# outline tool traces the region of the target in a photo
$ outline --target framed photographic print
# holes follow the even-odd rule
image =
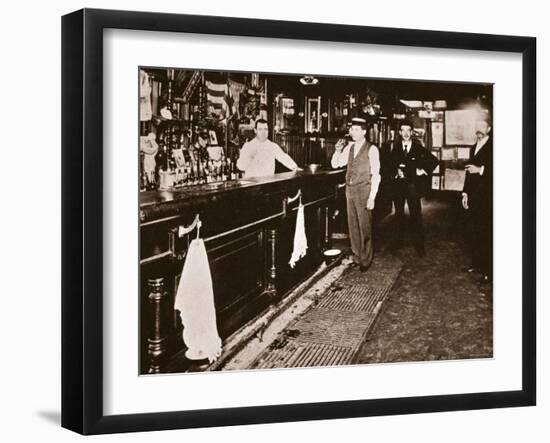
[[[535,38],[218,17],[84,9],[62,17],[62,139],[63,181],[62,426],[84,434],[93,434],[535,405],[535,223],[536,43]],[[464,166],[459,179],[450,177],[457,147]],[[517,211],[509,211],[509,199],[519,202]]]
[[[209,133],[210,140],[210,144],[214,146],[217,146],[218,144],[216,133],[214,130],[210,130]]]

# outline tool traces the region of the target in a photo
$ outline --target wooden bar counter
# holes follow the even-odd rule
[[[205,240],[212,275],[218,330],[223,340],[253,319],[272,304],[276,303],[290,290],[314,272],[322,261],[322,251],[330,244],[332,215],[339,195],[343,194],[344,172],[340,170],[321,170],[314,173],[305,171],[276,174],[266,177],[200,185],[164,191],[140,192],[141,365],[141,373],[163,372],[172,355],[184,348],[181,336],[182,328],[179,312],[174,311],[174,299],[189,242],[198,235],[196,229],[186,234],[180,235],[199,216],[202,223],[199,236]],[[288,264],[292,252],[298,201],[288,202],[287,198],[295,196],[300,189],[305,209],[305,222],[308,244],[307,255],[299,261],[293,269]]]

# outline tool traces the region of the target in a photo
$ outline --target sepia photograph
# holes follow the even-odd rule
[[[279,73],[219,71],[182,67],[140,66],[138,70],[137,101],[139,224],[139,374],[152,374],[279,369],[493,358],[493,83],[409,80],[405,78],[370,78],[319,75],[314,73]]]

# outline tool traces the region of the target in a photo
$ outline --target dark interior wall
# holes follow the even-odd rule
[[[362,93],[368,88],[378,93],[378,100],[383,109],[389,109],[395,106],[400,99],[429,100],[435,100],[442,99],[447,100],[448,108],[458,108],[463,101],[469,98],[474,99],[478,98],[487,103],[492,103],[492,85],[479,83],[442,82],[435,81],[357,78],[353,77],[332,77],[316,76],[319,80],[318,85],[303,86],[299,80],[301,76],[291,75],[278,75],[273,74],[264,76],[268,79],[272,94],[283,93],[292,97],[300,98],[306,95],[311,96],[322,96],[336,99],[341,98],[346,94],[357,92]]]

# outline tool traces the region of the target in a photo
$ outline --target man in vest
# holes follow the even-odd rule
[[[372,228],[372,212],[374,208],[376,196],[380,182],[380,164],[378,147],[368,142],[365,138],[367,132],[366,121],[361,118],[354,118],[349,132],[353,141],[346,145],[343,141],[336,144],[334,153],[331,160],[332,167],[337,168],[347,166],[346,177],[346,196],[349,233],[354,263],[359,264],[361,272],[365,272],[371,264],[373,257]]]

